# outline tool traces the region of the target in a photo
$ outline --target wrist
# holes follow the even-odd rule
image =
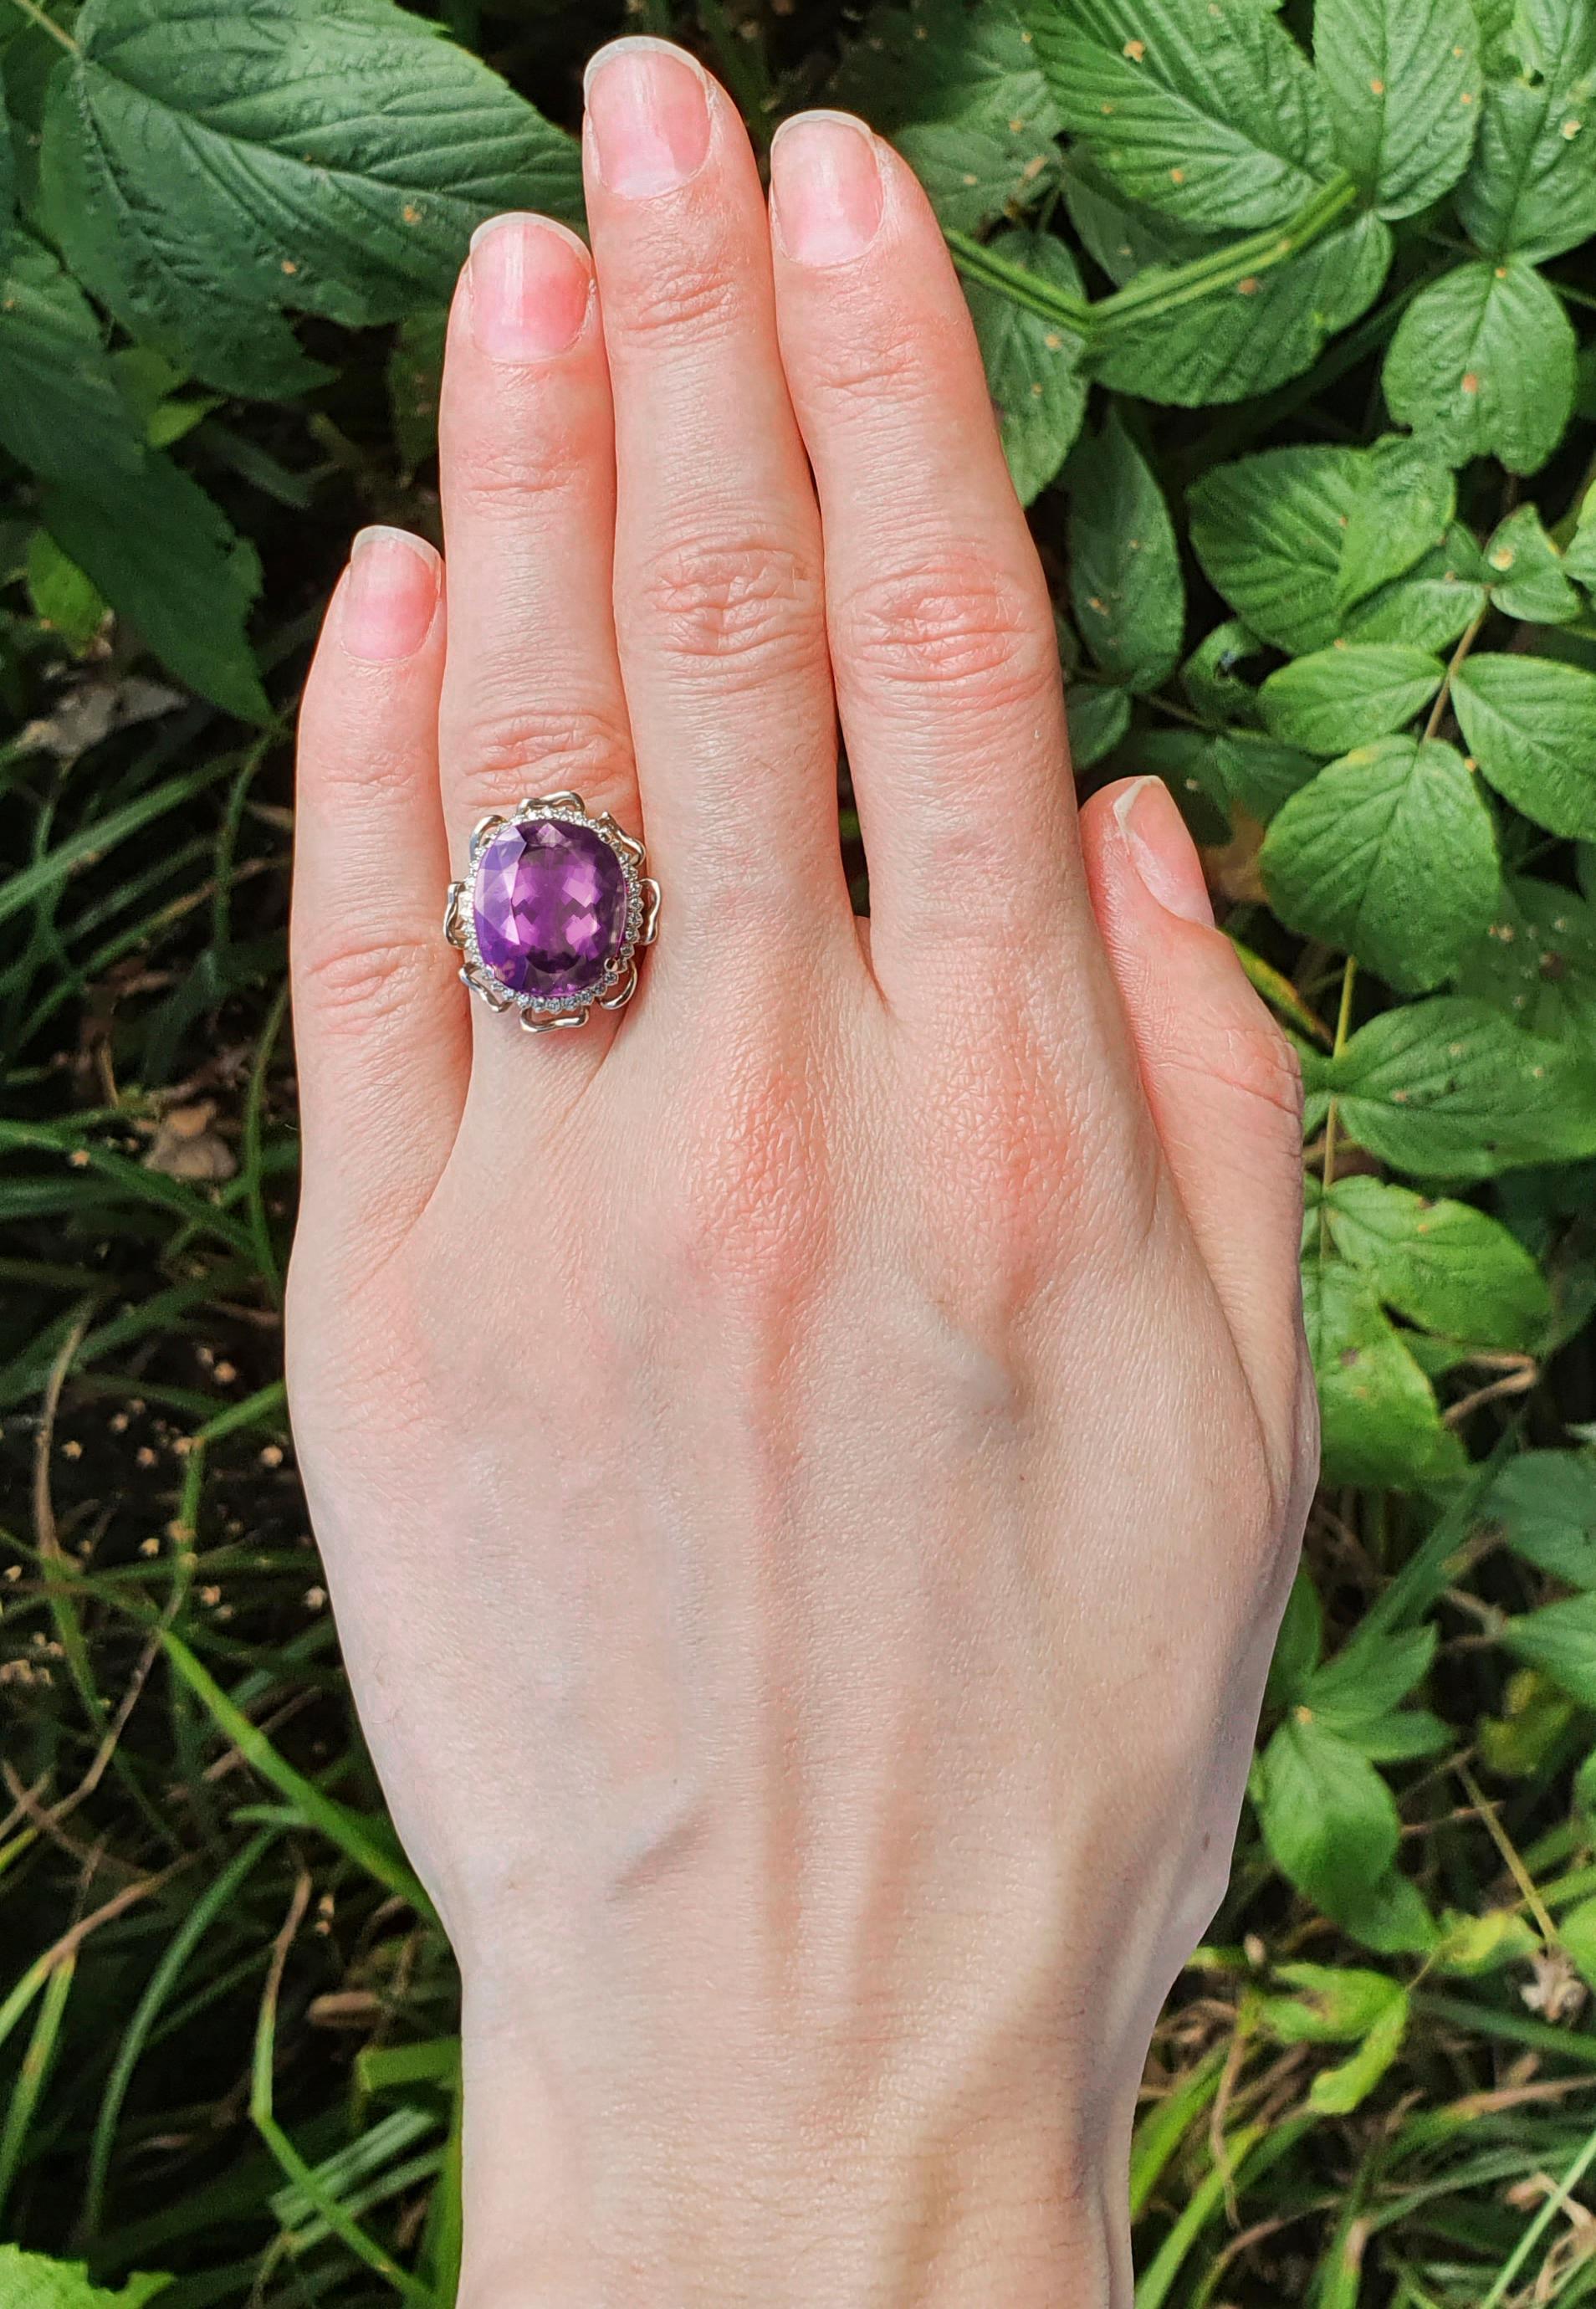
[[[1125,2309],[1131,2294],[1124,2164],[1088,2145],[1057,2089],[1032,2082],[946,2094],[934,2112],[910,2107],[895,2088],[844,2103],[794,2087],[792,2047],[775,2056],[773,2079],[723,2043],[702,2048],[712,2093],[638,2076],[597,2097],[602,2118],[590,2122],[582,2092],[552,2091],[542,2064],[519,2071],[502,2045],[468,2056],[464,2173],[465,2245],[459,2309]]]

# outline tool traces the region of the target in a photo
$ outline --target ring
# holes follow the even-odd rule
[[[466,958],[460,977],[495,1012],[518,1009],[522,1027],[532,1033],[584,1025],[591,1007],[617,1011],[630,1000],[637,985],[637,953],[656,938],[660,886],[646,875],[644,844],[621,830],[609,813],[591,817],[579,794],[563,791],[523,800],[512,810],[487,814],[472,829],[466,877],[449,885],[443,934]]]

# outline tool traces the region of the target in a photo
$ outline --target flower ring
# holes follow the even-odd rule
[[[637,952],[655,940],[660,886],[643,872],[646,860],[643,843],[621,830],[609,814],[591,817],[579,795],[564,791],[522,800],[513,810],[484,816],[473,829],[466,876],[450,885],[444,927],[445,938],[467,956],[460,976],[495,1011],[519,1009],[521,1025],[530,1033],[583,1025],[592,1006],[617,1011],[629,1001],[637,986]]]

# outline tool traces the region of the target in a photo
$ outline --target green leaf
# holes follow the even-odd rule
[[[1509,653],[1473,654],[1459,669],[1453,684],[1453,706],[1467,742],[1485,778],[1524,815],[1556,834],[1574,839],[1596,839],[1596,675],[1560,661]]]
[[[539,209],[574,221],[581,208],[577,146],[432,22],[384,0],[87,0],[74,23],[78,54],[63,59],[50,82],[40,174],[47,214],[76,272],[132,331],[227,391],[294,391],[315,375],[273,313],[289,307],[360,326],[447,298],[473,227],[498,210]]]
[[[1434,1660],[1437,1638],[1432,1624],[1392,1632],[1365,1628],[1355,1634],[1331,1660],[1316,1669],[1303,1697],[1317,1719],[1344,1737],[1356,1740],[1359,1733],[1390,1715],[1428,1673]]]
[[[1236,669],[1263,653],[1260,641],[1241,620],[1230,618],[1211,630],[1181,668],[1181,681],[1193,709],[1206,722],[1221,727],[1232,722],[1256,722],[1258,716],[1255,692]]]
[[[1396,730],[1417,714],[1438,689],[1444,674],[1440,662],[1428,653],[1401,644],[1337,644],[1298,659],[1271,676],[1262,687],[1259,702],[1264,726],[1279,740],[1325,756],[1340,754]]]
[[[165,2275],[134,2275],[115,2288],[106,2288],[90,2282],[87,2264],[57,2261],[5,2243],[0,2245],[0,2299],[7,2309],[142,2309],[174,2280]]]
[[[1515,1657],[1538,1669],[1584,1707],[1596,1708],[1596,1592],[1586,1592],[1506,1622],[1500,1639]]]
[[[1217,820],[1201,836],[1217,843],[1227,839],[1238,813],[1266,825],[1287,799],[1315,776],[1319,765],[1310,755],[1278,744],[1260,731],[1244,727],[1212,731],[1177,729],[1145,731],[1138,736],[1138,764],[1164,776],[1178,798],[1202,796],[1217,811]]]
[[[1031,15],[1037,51],[1066,129],[1081,140],[1101,171],[1126,195],[1207,229],[1263,227],[1285,218],[1326,180],[1333,167],[1329,120],[1313,72],[1301,50],[1264,7],[1249,4],[1211,9],[1205,0],[1038,0]]]
[[[1327,446],[1270,449],[1211,471],[1189,492],[1192,544],[1207,575],[1234,610],[1260,637],[1295,655],[1318,649],[1338,638],[1355,597],[1402,575],[1434,548],[1450,514],[1450,489],[1434,478],[1433,462],[1393,457],[1384,443],[1368,451]]]
[[[967,291],[1010,471],[1022,503],[1028,505],[1057,476],[1078,434],[1086,402],[1087,386],[1080,367],[1083,341],[1078,334],[1062,331],[996,289],[971,281]],[[1073,254],[1056,235],[1016,228],[996,235],[988,246],[996,255],[1034,273],[1067,294],[1082,296],[1083,283]]]
[[[1540,1268],[1503,1224],[1467,1204],[1423,1198],[1393,1183],[1356,1174],[1335,1180],[1324,1199],[1324,1217],[1336,1250],[1349,1264],[1367,1276],[1383,1303],[1427,1329],[1492,1349],[1523,1350],[1537,1343],[1550,1317],[1550,1295]]]
[[[1301,1052],[1309,1130],[1318,1128],[1330,1095],[1335,1097],[1343,1130],[1356,1143],[1396,1169],[1435,1178],[1478,1180],[1520,1164],[1581,1159],[1596,1152],[1596,1081],[1557,1047],[1516,1029],[1485,1003],[1443,996],[1383,1011],[1355,1033],[1340,1053],[1330,1055],[1306,1046]]]
[[[1455,183],[1467,165],[1474,138],[1481,82],[1476,21],[1469,0],[1317,0],[1314,19],[1315,61],[1332,120],[1338,158],[1386,219],[1404,218],[1433,203]]]
[[[1412,571],[1444,547],[1455,508],[1456,489],[1453,471],[1423,445],[1404,436],[1387,435],[1361,453],[1358,483],[1348,509],[1340,566],[1340,588],[1342,605],[1353,605]],[[1392,637],[1411,643],[1411,635]]]
[[[1114,750],[1125,737],[1131,721],[1131,700],[1126,690],[1087,681],[1073,681],[1066,686],[1066,714],[1072,763],[1077,773],[1091,766]]]
[[[1397,642],[1430,651],[1444,649],[1457,640],[1487,603],[1484,565],[1473,536],[1460,526],[1452,526],[1444,540],[1413,565],[1407,575],[1383,585],[1349,610],[1342,621],[1342,636],[1352,643]]]
[[[1573,1959],[1574,1966],[1588,1988],[1596,1990],[1596,1896],[1575,1904],[1558,1919],[1558,1941]]]
[[[1556,295],[1530,263],[1514,256],[1497,264],[1481,261],[1457,265],[1420,293],[1402,317],[1386,358],[1383,383],[1391,413],[1455,464],[1492,454],[1512,471],[1524,475],[1537,471],[1554,452],[1573,411],[1577,341]]]
[[[395,443],[406,472],[412,472],[436,454],[444,355],[448,317],[446,307],[427,308],[407,318],[397,330],[386,369],[389,406]]]
[[[1583,614],[1579,594],[1565,573],[1562,556],[1543,526],[1534,506],[1524,504],[1509,514],[1495,531],[1485,549],[1493,604],[1506,615],[1522,620],[1548,624],[1568,622]]]
[[[1295,1886],[1333,1919],[1356,1906],[1389,1870],[1397,1850],[1401,1827],[1392,1794],[1378,1772],[1346,1742],[1317,1724],[1305,1709],[1296,1708],[1276,1730],[1254,1770],[1254,1794],[1264,1843],[1274,1863]]]
[[[1274,909],[1290,927],[1355,955],[1393,986],[1406,991],[1427,991],[1450,974],[1467,944],[1486,930],[1500,895],[1500,872],[1491,815],[1462,757],[1449,745],[1393,736],[1362,747],[1330,765],[1283,805],[1271,825],[1259,865]]]
[[[1587,0],[1538,0],[1532,12],[1520,11],[1519,25],[1533,36],[1523,75],[1495,80],[1486,90],[1474,160],[1457,194],[1458,208],[1466,232],[1487,255],[1544,260],[1573,247],[1596,231],[1596,146],[1591,108],[1596,65],[1596,20]]]
[[[885,5],[872,7],[829,90],[826,101],[863,113],[902,152],[928,192],[942,224],[975,233],[1021,199],[1034,197],[1057,172],[1059,117],[1018,9],[1007,0],[923,0],[917,6]]]
[[[1179,660],[1184,618],[1184,590],[1174,531],[1158,482],[1116,412],[1111,412],[1100,437],[1082,445],[1070,472],[1070,592],[1078,627],[1089,652],[1109,678],[1134,690],[1151,690],[1161,685]]]
[[[1564,571],[1590,592],[1596,592],[1596,482],[1584,494],[1573,537],[1569,540],[1564,558]]]
[[[1531,1032],[1550,1041],[1579,1044],[1589,1062],[1596,1062],[1596,906],[1562,886],[1527,878],[1509,878],[1496,921],[1463,958],[1456,976],[1457,991],[1487,999]]]
[[[1359,2049],[1350,2060],[1318,2072],[1309,2090],[1309,2106],[1324,2114],[1347,2114],[1365,2099],[1396,2058],[1405,2033],[1411,2006],[1407,1989],[1387,1976],[1356,1967],[1297,1963],[1278,1967],[1275,1976],[1300,1991],[1296,1998],[1269,1997],[1260,2008],[1260,2019],[1283,2043],[1359,2043]]]
[[[1323,1647],[1323,1612],[1311,1573],[1300,1568],[1295,1576],[1275,1646],[1269,1675],[1268,1698],[1271,1704],[1283,1707],[1298,1698],[1319,1661]]]
[[[1500,1525],[1506,1545],[1548,1575],[1577,1587],[1596,1590],[1596,1461],[1573,1450],[1526,1450],[1508,1463],[1490,1486],[1480,1506],[1480,1519]]]
[[[0,308],[0,444],[44,483],[41,518],[53,539],[181,679],[244,720],[264,722],[271,717],[246,635],[246,620],[260,579],[255,559],[197,484],[145,442],[142,427],[119,390],[91,307],[52,255],[28,235],[14,237]]]
[[[1442,1936],[1435,1950],[1434,1961],[1441,1971],[1465,1976],[1478,1976],[1531,1956],[1540,1943],[1530,1922],[1509,1909],[1496,1909],[1476,1916],[1448,1909],[1442,1918]]]
[[[1115,391],[1160,403],[1185,407],[1228,403],[1272,390],[1312,368],[1331,335],[1359,319],[1377,296],[1389,269],[1393,247],[1389,228],[1367,211],[1288,259],[1172,310],[1142,315],[1104,315],[1092,359],[1099,381]],[[1135,275],[1141,286],[1152,286],[1152,275]]]
[[[1384,1312],[1371,1282],[1341,1260],[1308,1258],[1302,1267],[1305,1321],[1321,1408],[1323,1459],[1326,1480],[1403,1489],[1439,1477],[1457,1462],[1461,1447],[1443,1424],[1432,1387]]]
[[[99,636],[109,610],[103,596],[87,575],[66,557],[46,530],[36,530],[29,543],[26,569],[29,595],[37,617],[58,634],[74,653],[87,649]]]

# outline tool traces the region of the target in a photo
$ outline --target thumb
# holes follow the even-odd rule
[[[1118,782],[1095,794],[1081,814],[1083,847],[1094,910],[1135,1045],[1147,1098],[1178,1191],[1262,1409],[1294,1401],[1300,1372],[1299,1255],[1302,1202],[1300,1077],[1294,1051],[1251,986],[1230,942],[1215,928],[1198,854],[1177,805],[1160,778],[1145,776]]]

